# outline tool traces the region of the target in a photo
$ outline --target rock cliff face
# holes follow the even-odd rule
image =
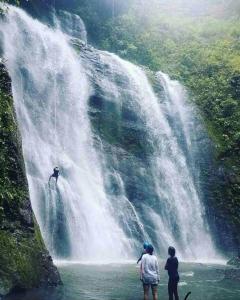
[[[29,289],[34,287],[47,286],[55,286],[61,283],[59,274],[43,242],[40,231],[33,214],[30,201],[22,154],[20,138],[17,126],[13,105],[13,100],[11,92],[11,81],[5,68],[2,62],[0,64],[0,250],[0,296],[19,289]]]

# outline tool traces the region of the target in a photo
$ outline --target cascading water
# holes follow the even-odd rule
[[[8,21],[3,28],[5,53],[13,85],[13,91],[16,109],[23,141],[23,148],[31,197],[34,210],[40,225],[48,247],[54,256],[65,256],[74,259],[101,259],[107,252],[109,260],[118,257],[125,257],[124,252],[127,240],[123,232],[111,215],[111,204],[105,193],[102,174],[97,154],[93,147],[92,133],[87,113],[87,102],[90,91],[90,87],[82,66],[77,56],[69,45],[65,36],[59,31],[54,31],[32,19],[19,9],[11,8],[8,13]],[[58,185],[48,186],[48,178],[55,165],[60,166],[61,174]],[[82,245],[89,245],[87,252]]]
[[[143,70],[109,53],[100,51],[75,43],[76,50],[71,44],[71,31],[64,30],[65,34],[59,29],[52,29],[33,19],[20,9],[10,7],[7,17],[1,25],[4,47],[4,53],[12,80],[15,105],[23,142],[23,148],[31,199],[35,213],[50,252],[56,258],[66,258],[74,260],[116,260],[129,258],[136,254],[144,239],[151,240],[160,253],[166,253],[166,249],[170,244],[176,246],[182,258],[189,259],[204,259],[214,258],[216,254],[204,220],[204,211],[199,197],[200,191],[193,133],[194,127],[193,109],[185,102],[186,96],[184,90],[179,84],[169,79],[165,74],[157,73],[156,84],[160,92],[154,92]],[[55,165],[60,166],[61,174],[57,185],[52,181],[48,187],[48,178]],[[67,21],[61,26],[68,26],[71,19],[67,14]]]
[[[116,109],[121,115],[118,125],[123,128],[128,127],[126,138],[131,135],[135,136],[134,144],[140,142],[140,153],[135,152],[135,156],[129,158],[127,168],[122,167],[118,155],[118,165],[114,164],[114,169],[123,174],[123,181],[128,191],[126,196],[136,205],[141,216],[141,221],[149,235],[161,251],[166,251],[166,245],[175,244],[182,258],[194,259],[198,258],[207,259],[215,256],[215,250],[203,218],[204,212],[198,194],[198,169],[194,162],[196,147],[194,140],[194,124],[193,109],[185,102],[186,96],[184,90],[179,83],[170,80],[167,75],[160,72],[156,74],[156,79],[162,88],[162,93],[157,97],[148,81],[144,71],[112,54],[100,53],[99,60],[107,71],[105,78],[96,84],[103,88],[102,94],[105,100],[115,102]],[[128,172],[133,177],[129,180],[138,182],[129,184]],[[121,134],[125,139],[123,129],[117,140],[121,140]],[[130,192],[134,189],[134,195]],[[106,86],[111,88],[106,90]],[[136,160],[137,155],[140,159]]]

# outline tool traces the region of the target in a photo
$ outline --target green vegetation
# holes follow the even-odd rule
[[[32,217],[29,221],[28,226],[23,230],[25,222],[24,215],[20,212],[24,209],[24,205],[28,198],[28,194],[24,171],[19,154],[19,147],[17,133],[17,126],[14,120],[13,104],[11,94],[11,87],[10,80],[2,64],[1,66],[0,75],[0,140],[0,195],[0,262],[1,266],[0,277],[0,294],[3,294],[12,287],[12,281],[15,280],[17,285],[21,282],[21,286],[32,286],[31,282],[35,282],[35,278],[31,278],[31,273],[38,275],[34,270],[36,262],[31,264],[30,260],[38,253],[41,247],[32,233],[34,229]]]
[[[28,196],[28,191],[26,188],[26,178],[24,174],[24,168],[21,156],[21,152],[19,153],[20,144],[19,142],[17,125],[15,122],[15,114],[13,108],[13,100],[11,94],[11,83],[7,73],[2,64],[0,66],[0,99],[1,103],[0,110],[0,167],[1,170],[0,175],[0,200],[1,218],[4,212],[6,218],[13,222],[21,222],[19,211]],[[0,225],[2,225],[1,221]]]
[[[0,243],[1,251],[0,255],[1,269],[0,278],[1,276],[0,294],[5,294],[5,291],[9,291],[9,290],[13,285],[16,288],[26,288],[35,287],[39,286],[39,280],[42,276],[43,271],[39,263],[41,260],[41,252],[43,248],[43,245],[37,243],[37,240],[34,236],[26,234],[25,236],[18,237],[6,231],[0,231]]]
[[[5,15],[3,14],[7,11],[6,10],[5,4],[12,4],[19,5],[20,1],[18,0],[0,0],[0,4],[3,3],[1,7],[0,8],[0,15]]]

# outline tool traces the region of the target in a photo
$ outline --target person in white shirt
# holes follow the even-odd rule
[[[158,296],[157,293],[157,289],[160,278],[159,273],[159,267],[158,262],[156,257],[153,253],[154,249],[152,245],[148,244],[146,251],[147,253],[142,256],[140,271],[140,279],[142,280],[143,284],[144,296],[144,300],[148,300],[149,298],[149,293],[150,285],[152,290],[153,300],[157,300]]]

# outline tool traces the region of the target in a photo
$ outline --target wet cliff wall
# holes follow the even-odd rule
[[[11,91],[11,81],[4,65],[1,60],[0,67],[0,250],[0,297],[16,289],[29,289],[34,287],[47,286],[54,286],[60,284],[61,280],[58,272],[43,242],[40,231],[33,214],[29,197],[28,188],[25,172],[21,146],[21,139],[16,121],[13,104],[13,99]]]

